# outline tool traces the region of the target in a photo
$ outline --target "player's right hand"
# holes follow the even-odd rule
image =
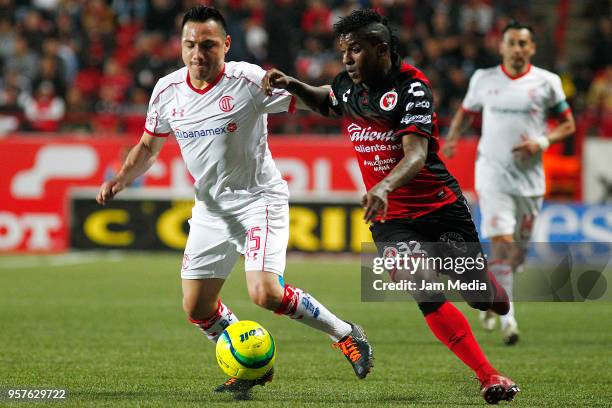
[[[447,158],[451,158],[455,156],[457,143],[455,142],[446,140],[442,148],[441,149],[442,154]]]
[[[268,95],[272,95],[272,88],[277,88],[286,89],[290,83],[293,78],[276,69],[271,69],[267,71],[262,79],[262,85],[264,92]]]
[[[124,183],[123,183],[118,180],[114,179],[109,181],[104,182],[100,188],[96,200],[99,204],[104,205],[108,202],[114,198],[114,196],[126,187]]]

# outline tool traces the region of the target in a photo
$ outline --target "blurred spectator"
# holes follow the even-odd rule
[[[295,64],[296,68],[296,74],[299,79],[309,83],[323,85],[329,77],[323,76],[326,63],[330,60],[337,58],[335,54],[325,50],[325,49],[321,41],[316,37],[307,37],[305,41],[302,51],[299,53]]]
[[[148,90],[150,93],[158,79],[165,75],[165,63],[161,56],[161,51],[163,48],[163,39],[161,34],[151,33],[141,33],[136,40],[136,45],[135,49],[136,55],[131,63],[130,68],[134,76],[134,80],[136,85]]]
[[[42,41],[51,31],[52,27],[52,23],[44,19],[40,11],[35,9],[29,9],[26,13],[21,26],[21,34],[27,42],[29,48],[39,53],[41,52]]]
[[[16,38],[15,28],[12,23],[8,16],[2,16],[0,19],[0,61],[9,57],[13,54],[15,46],[15,42]]]
[[[110,58],[105,62],[104,67],[103,75],[100,82],[101,87],[108,87],[113,88],[113,92],[116,102],[122,102],[125,94],[126,94],[132,83],[132,75],[124,67],[120,65],[116,59]]]
[[[494,21],[494,11],[492,7],[483,0],[468,0],[466,4],[462,9],[460,15],[460,23],[463,31],[470,31],[474,30],[481,34],[485,34],[492,28]]]
[[[42,132],[53,132],[59,130],[60,122],[63,118],[65,113],[65,106],[64,101],[60,97],[56,95],[53,83],[49,81],[45,81],[40,83],[33,97],[25,95],[23,99],[23,103],[25,115],[27,121],[26,125],[30,130]]]
[[[258,18],[251,18],[245,22],[245,40],[247,49],[253,62],[259,65],[265,64],[267,55],[268,35]]]
[[[301,27],[306,33],[314,35],[321,35],[330,34],[332,26],[331,15],[331,11],[327,6],[323,0],[309,0],[308,5],[302,16],[301,23]]]
[[[135,21],[143,21],[147,14],[147,0],[112,0],[111,7],[114,12],[117,16],[119,24],[123,25],[131,23]]]
[[[124,120],[124,131],[129,134],[142,134],[142,130],[144,125],[147,109],[148,108],[149,94],[145,89],[136,87],[132,89],[129,96],[129,100],[123,104],[122,112]]]
[[[19,93],[20,93],[19,89],[11,86],[7,86],[0,90],[0,136],[18,130],[23,119],[23,113],[18,103]]]
[[[588,93],[587,102],[588,113],[593,120],[593,124],[597,127],[597,135],[612,138],[612,63],[596,77],[592,83]]]
[[[51,82],[56,96],[64,96],[68,107],[62,129],[120,131],[141,131],[142,111],[157,80],[180,66],[180,24],[183,11],[204,1],[194,0],[0,0],[0,96],[0,112],[14,110],[15,95],[29,95],[43,83]],[[428,75],[433,85],[434,102],[440,115],[440,125],[445,126],[444,114],[453,110],[466,87],[466,81],[476,69],[497,64],[501,30],[512,17],[534,24],[538,51],[535,63],[547,67],[559,63],[558,48],[550,28],[556,16],[542,12],[557,9],[526,0],[306,0],[206,0],[206,4],[219,8],[225,16],[232,42],[227,60],[243,60],[259,64],[265,68],[273,66],[312,83],[327,84],[343,67],[332,30],[333,23],[357,7],[373,7],[388,18],[399,39],[398,51],[402,60],[415,65]],[[562,75],[565,86],[575,86],[575,97],[571,102],[578,117],[583,109],[589,110],[606,132],[606,74],[593,81],[594,73],[610,65],[611,41],[610,0],[587,0],[587,3],[574,3],[583,10],[579,17],[593,22],[589,45],[592,55],[580,62],[570,58]],[[312,129],[333,133],[339,130],[337,122],[318,122],[310,120],[307,112],[292,116],[271,116],[270,121],[276,132]],[[20,128],[30,123],[19,119]],[[10,119],[6,129],[15,125]]]
[[[174,19],[176,15],[181,13],[178,2],[170,0],[150,0],[149,2],[145,20],[145,29],[149,31],[154,31],[166,33],[172,32],[174,29]]]
[[[71,87],[68,91],[66,99],[66,112],[65,119],[62,124],[61,130],[69,132],[91,132],[92,128],[91,121],[93,107],[89,100],[86,98],[78,87]]]
[[[39,73],[32,83],[32,88],[37,90],[42,82],[51,82],[53,86],[56,95],[64,98],[66,93],[66,86],[65,75],[62,71],[61,73],[59,65],[63,63],[57,56],[49,55],[44,55],[40,61]]]
[[[301,1],[297,0],[278,0],[269,2],[266,14],[265,26],[269,36],[268,56],[270,64],[289,74],[294,75],[295,71],[294,61],[298,51],[296,44],[300,43],[301,34],[300,29],[300,24],[302,12]]]
[[[21,36],[16,36],[14,44],[13,53],[6,59],[5,66],[5,70],[14,71],[18,72],[25,76],[31,82],[38,73],[38,66],[40,62],[37,57],[36,53],[31,51],[25,38]]]
[[[592,46],[591,69],[595,72],[604,68],[610,64],[612,64],[612,19],[608,16],[599,18],[590,43]]]
[[[51,57],[55,59],[63,79],[66,84],[71,84],[78,70],[78,60],[75,52],[70,43],[61,43],[57,37],[49,37],[44,40],[43,45],[43,55]]]
[[[98,101],[95,103],[94,108],[93,126],[96,133],[115,133],[120,130],[121,122],[121,104],[118,102],[122,96],[118,94],[117,88],[109,85],[102,85],[100,88]]]

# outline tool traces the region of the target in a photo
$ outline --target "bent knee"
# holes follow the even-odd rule
[[[276,310],[282,302],[283,294],[283,290],[281,286],[275,287],[265,285],[257,283],[249,287],[249,295],[252,301],[257,305],[266,309],[271,310]]]
[[[216,299],[209,301],[203,301],[200,299],[191,299],[187,297],[183,297],[183,309],[186,314],[190,319],[195,320],[205,320],[211,317],[215,312],[217,310],[218,302]]]
[[[473,308],[481,311],[485,311],[490,310],[492,306],[492,302],[482,301],[478,301],[474,302],[468,302],[469,306]]]

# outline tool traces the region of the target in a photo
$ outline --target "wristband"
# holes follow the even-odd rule
[[[550,145],[550,140],[545,136],[538,136],[540,137],[536,137],[535,140],[540,147],[542,151],[545,151]]]

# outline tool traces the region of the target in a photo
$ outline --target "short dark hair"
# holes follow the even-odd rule
[[[518,30],[525,29],[529,31],[532,41],[534,36],[534,31],[531,25],[526,24],[515,20],[511,20],[505,27],[502,32],[502,37],[508,30],[512,29],[516,29]]]
[[[181,31],[183,30],[184,26],[188,21],[201,22],[205,22],[209,20],[214,20],[220,25],[221,25],[225,33],[227,33],[227,26],[224,18],[220,12],[216,9],[208,6],[199,5],[191,8],[187,10],[183,17],[181,25]]]
[[[395,44],[395,39],[388,25],[388,20],[372,9],[359,9],[351,12],[350,14],[336,22],[333,26],[336,36],[340,36],[359,31],[357,35],[373,44],[387,43],[393,48]]]

